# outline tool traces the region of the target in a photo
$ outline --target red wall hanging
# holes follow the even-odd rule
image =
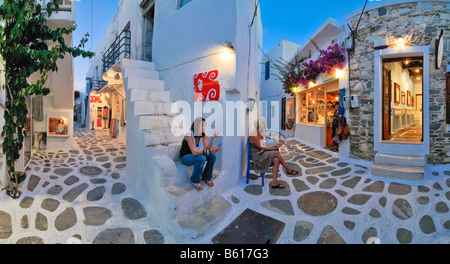
[[[194,102],[214,101],[218,101],[220,98],[220,87],[218,79],[218,70],[214,70],[209,72],[201,73],[194,75]]]

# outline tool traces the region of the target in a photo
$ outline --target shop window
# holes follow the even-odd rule
[[[319,88],[314,88],[307,91],[299,94],[300,103],[300,107],[299,111],[300,113],[299,122],[301,123],[322,125],[324,124],[325,116],[325,87]]]
[[[56,117],[58,118],[49,117],[48,122],[48,134],[51,136],[68,136],[68,121],[69,121],[67,117]]]

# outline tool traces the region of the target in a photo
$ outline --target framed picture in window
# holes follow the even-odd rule
[[[47,133],[48,137],[69,137],[69,117],[66,115],[49,114],[48,116],[47,123]]]
[[[413,101],[412,96],[410,91],[407,91],[407,106],[411,106],[413,105]]]
[[[417,102],[416,107],[417,110],[422,110],[423,108],[423,94],[420,94],[416,95]]]
[[[401,100],[401,88],[399,84],[398,83],[394,83],[394,102],[398,104],[400,104]]]
[[[405,92],[402,91],[401,94],[401,104],[405,105],[406,101],[406,97],[405,99],[406,95]]]

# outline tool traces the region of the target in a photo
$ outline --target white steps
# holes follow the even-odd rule
[[[132,89],[131,94],[131,101],[139,101],[154,102],[158,102],[169,103],[170,101],[170,92],[166,91],[155,91],[143,89]]]
[[[135,101],[134,106],[134,114],[138,116],[159,116],[157,115],[166,116],[171,116],[171,114],[172,104],[170,103],[148,102],[144,101]]]
[[[145,90],[160,91],[164,91],[164,82],[165,81],[148,79],[144,77],[134,77],[127,75],[128,79],[128,88],[131,89],[140,89]]]
[[[141,69],[137,68],[133,69],[129,69],[127,73],[126,71],[127,76],[131,77],[146,78],[157,80],[159,79],[159,72],[149,69]],[[151,67],[154,68],[154,67],[155,66]]]
[[[178,177],[182,176],[183,179],[178,178],[176,185],[170,185],[164,188],[174,203],[174,217],[179,226],[191,231],[194,237],[199,236],[216,224],[225,217],[231,208],[231,204],[218,194],[224,189],[225,183],[219,172],[213,171],[213,181],[215,182],[215,186],[211,188],[203,182],[201,182],[204,189],[199,192],[189,182],[189,178],[192,173],[192,167],[188,167],[188,172],[186,173],[184,168],[182,175],[178,175]]]
[[[150,147],[152,147],[162,145],[167,145],[176,143],[181,144],[182,138],[183,137],[178,137],[174,136],[172,132],[169,130],[143,130],[144,134],[145,142],[145,146]]]
[[[139,122],[139,127],[141,131],[148,130],[170,130],[173,119],[172,117],[168,116],[141,116]]]
[[[122,68],[132,69],[136,69],[155,70],[155,64],[151,62],[144,61],[138,60],[128,59],[124,59],[123,62]]]
[[[371,167],[371,175],[384,177],[388,178],[418,181],[422,180],[425,172],[426,158],[422,156],[408,156],[388,154],[381,154],[376,154],[374,163]]]
[[[375,157],[375,163],[380,164],[390,164],[395,166],[404,167],[424,167],[426,163],[425,157],[421,156],[402,156],[387,154],[377,154]]]
[[[172,232],[182,234],[182,237],[194,237],[203,234],[210,226],[215,224],[227,214],[232,205],[219,195],[228,187],[224,177],[220,177],[220,173],[214,172],[213,177],[216,186],[211,188],[205,184],[202,192],[197,191],[190,183],[189,179],[193,171],[193,166],[188,167],[182,164],[178,158],[183,136],[178,137],[174,136],[171,130],[171,125],[175,115],[171,113],[172,105],[170,98],[170,92],[164,90],[164,81],[159,80],[159,75],[153,63],[133,60],[123,60],[124,72],[123,80],[126,84],[129,106],[133,116],[134,124],[143,135],[144,141],[141,146],[150,147],[156,166],[157,176],[158,188],[164,192],[164,198],[157,201],[152,201],[153,205],[166,221]],[[163,203],[164,207],[159,208]]]

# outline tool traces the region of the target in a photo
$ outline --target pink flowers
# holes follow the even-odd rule
[[[283,80],[282,78],[283,87],[286,93],[292,94],[291,89],[300,85],[307,87],[310,82],[314,82],[320,73],[334,74],[335,71],[344,69],[344,64],[346,60],[345,53],[345,49],[336,44],[329,47],[325,50],[318,49],[319,53],[319,57],[315,60],[310,60],[305,62],[301,62],[298,66],[294,67],[292,65],[289,69],[285,69],[285,74]]]

